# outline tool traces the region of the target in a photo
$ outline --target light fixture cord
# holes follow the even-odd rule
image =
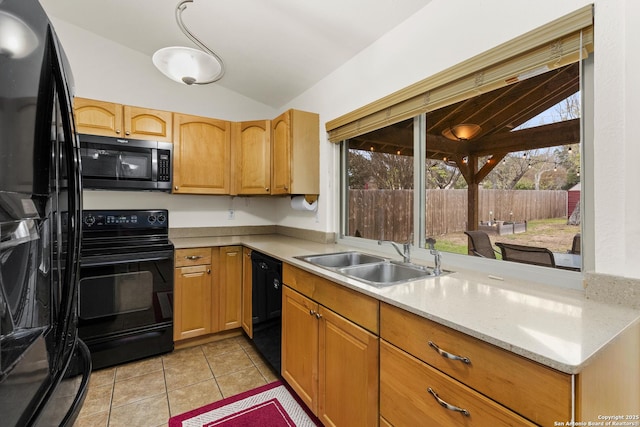
[[[182,20],[182,13],[186,8],[188,3],[193,3],[194,0],[183,0],[176,6],[176,20],[179,27],[184,34],[197,46],[206,53],[212,56],[219,62],[221,69],[219,73],[211,80],[204,82],[199,82],[193,83],[201,85],[212,83],[221,79],[225,72],[225,68],[223,60],[214,52],[189,31]]]

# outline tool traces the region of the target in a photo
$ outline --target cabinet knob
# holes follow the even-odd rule
[[[211,274],[211,269],[207,269],[207,274]]]
[[[190,260],[196,260],[202,258],[202,256],[196,255],[193,255],[189,256],[185,256],[185,259]]]
[[[177,190],[175,191],[179,190],[179,187],[178,186],[174,186],[174,190]]]
[[[289,189],[289,187],[285,185],[284,188],[285,191],[288,191]]]
[[[115,130],[116,134],[120,134],[121,132],[121,130],[119,129],[117,129]]]
[[[126,130],[125,135],[129,136],[127,135],[130,135],[130,133],[131,132],[127,131]]]
[[[270,190],[269,186],[268,188],[267,186],[265,189],[266,192],[269,192]]]

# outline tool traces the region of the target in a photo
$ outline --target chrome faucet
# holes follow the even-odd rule
[[[435,265],[434,270],[433,272],[435,276],[439,276],[441,273],[441,256],[440,252],[436,249],[435,248],[436,240],[433,238],[428,238],[424,241],[428,246],[430,250],[430,254],[434,255],[434,261]]]
[[[408,263],[412,262],[411,261],[410,256],[410,248],[411,242],[409,241],[405,242],[407,243],[402,243],[402,251],[400,248],[400,244],[397,243],[393,241],[387,240],[379,240],[377,245],[382,245],[383,242],[387,242],[391,244],[398,253],[400,255],[403,257],[403,262]]]

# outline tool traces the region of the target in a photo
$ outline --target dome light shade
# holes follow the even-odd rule
[[[477,124],[466,123],[462,124],[459,124],[449,128],[447,128],[442,131],[442,135],[451,140],[456,141],[467,141],[471,139],[477,135],[481,131],[481,127]]]
[[[174,81],[188,85],[203,85],[215,82],[221,79],[225,72],[223,60],[194,35],[189,30],[183,23],[182,14],[188,3],[193,3],[193,0],[181,0],[176,7],[175,13],[176,23],[185,36],[195,44],[199,49],[177,46],[162,48],[155,52],[152,58],[153,64],[166,76]]]
[[[187,47],[172,46],[160,49],[154,53],[152,60],[154,65],[166,76],[174,81],[188,85],[214,81],[219,79],[223,73],[223,68],[221,63],[213,56],[206,53],[201,50]]]

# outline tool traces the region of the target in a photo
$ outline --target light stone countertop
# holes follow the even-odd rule
[[[602,303],[587,299],[584,292],[559,288],[521,280],[497,280],[486,274],[456,269],[453,273],[434,278],[423,279],[380,289],[295,258],[296,256],[362,249],[336,244],[323,244],[275,234],[213,237],[171,238],[176,249],[213,246],[243,245],[340,284],[436,322],[568,374],[576,374],[589,364],[594,356],[624,330],[640,320],[640,310]],[[390,256],[368,250],[361,250],[367,253]]]

